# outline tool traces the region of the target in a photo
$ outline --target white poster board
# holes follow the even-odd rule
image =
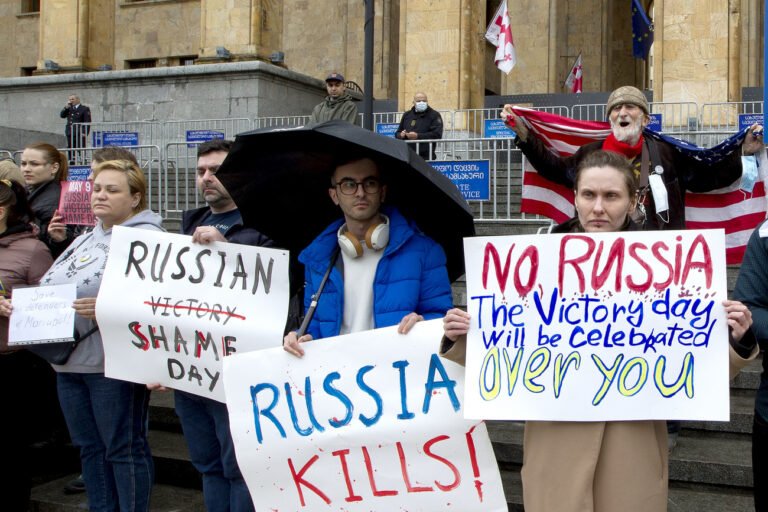
[[[467,341],[466,414],[468,418],[588,421],[661,419],[729,420],[728,335],[722,303],[727,297],[724,234],[722,230],[691,230],[469,238],[465,239],[468,312],[473,316]]]
[[[74,340],[74,321],[75,313],[72,305],[76,297],[76,285],[72,283],[59,285],[28,287],[14,287],[12,296],[13,308],[9,321],[9,335],[8,342],[9,346],[58,342],[70,342]]]
[[[304,343],[305,356],[299,359],[279,348],[243,354],[225,360],[224,380],[232,432],[238,463],[258,510],[287,511],[326,510],[365,511],[507,511],[496,461],[483,422],[463,420],[463,368],[437,356],[443,321],[419,322],[408,335],[401,335],[392,327]]]
[[[109,256],[96,305],[97,319],[104,342],[105,373],[109,377],[141,383],[159,383],[166,386],[225,402],[221,377],[222,361],[227,355],[282,345],[282,337],[287,315],[289,288],[287,251],[227,243],[193,244],[188,236],[116,226],[113,230]]]

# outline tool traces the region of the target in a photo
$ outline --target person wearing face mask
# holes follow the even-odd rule
[[[526,421],[524,432],[522,478],[524,507],[527,512],[613,512],[666,512],[668,493],[668,456],[666,423],[660,420],[629,421]],[[613,152],[597,150],[584,157],[574,176],[575,217],[556,227],[552,233],[594,233],[639,231],[639,226],[630,219],[637,203],[637,183],[632,165],[623,157]],[[733,300],[724,300],[722,304],[725,310],[729,332],[729,372],[732,379],[758,352],[752,327],[752,315],[743,303]],[[439,354],[462,365],[465,361],[466,344],[471,318],[468,312],[455,308],[448,311],[443,321],[444,334]]]
[[[410,141],[432,139],[441,139],[443,132],[443,123],[440,113],[429,107],[426,94],[418,91],[413,98],[413,107],[404,113],[395,134],[397,138]],[[426,160],[436,159],[433,143],[411,143],[408,147],[415,151]]]
[[[643,230],[672,229],[685,229],[685,192],[707,192],[731,185],[754,165],[754,154],[763,147],[762,128],[756,124],[751,127],[742,144],[741,151],[736,150],[714,162],[702,161],[676,150],[672,144],[643,136],[643,131],[650,121],[648,101],[640,90],[631,86],[621,86],[610,94],[606,108],[612,132],[606,139],[583,145],[570,157],[560,157],[547,150],[541,140],[530,132],[525,125],[512,111],[512,105],[505,105],[501,115],[508,126],[516,132],[515,143],[541,176],[550,181],[572,188],[574,173],[579,164],[588,154],[601,149],[621,154],[632,162],[639,184],[640,200],[635,217]]]

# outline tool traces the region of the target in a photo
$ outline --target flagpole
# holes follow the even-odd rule
[[[372,114],[373,104],[373,67],[374,25],[374,0],[365,0],[364,44],[364,80],[363,121],[363,127],[369,130],[373,130],[373,118]]]

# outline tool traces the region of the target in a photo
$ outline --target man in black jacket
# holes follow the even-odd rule
[[[193,465],[203,476],[204,497],[208,510],[229,510],[233,512],[248,512],[254,510],[250,495],[236,461],[229,426],[226,404],[207,398],[175,390],[175,408],[181,422]],[[205,199],[207,206],[183,212],[182,234],[192,235],[193,242],[205,244],[215,241],[220,241],[267,247],[273,246],[273,242],[258,231],[244,226],[239,211],[230,194],[217,178],[216,173],[233,145],[231,141],[218,139],[205,142],[199,146],[197,153],[197,184],[200,195]]]
[[[88,126],[81,128],[73,133],[72,125],[75,123],[88,123],[92,122],[90,108],[81,104],[79,96],[71,93],[67,103],[60,113],[60,117],[68,120],[65,128],[65,132],[67,139],[67,145],[69,149],[79,148],[83,148],[87,146],[87,136],[90,130]],[[69,156],[70,161],[73,160],[74,155],[71,152]]]
[[[427,97],[425,93],[419,92],[414,95],[412,108],[403,114],[399,125],[396,132],[396,137],[403,140],[436,139],[441,139],[443,131],[443,124],[441,116],[437,111],[428,106]],[[432,159],[436,159],[433,143],[418,143],[418,154],[426,160]],[[411,149],[416,150],[417,144],[408,144]]]

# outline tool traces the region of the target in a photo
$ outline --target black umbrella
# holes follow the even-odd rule
[[[449,277],[453,280],[464,273],[462,237],[474,235],[473,217],[465,200],[455,185],[446,177],[436,171],[402,141],[374,133],[344,121],[334,120],[306,127],[265,129],[239,134],[232,148],[217,175],[240,209],[245,225],[255,228],[295,254],[301,251],[332,222],[342,217],[342,212],[331,200],[328,193],[333,161],[337,156],[351,152],[368,156],[379,163],[382,180],[387,186],[386,204],[397,207],[404,216],[414,221],[419,228],[443,247],[447,256]]]

